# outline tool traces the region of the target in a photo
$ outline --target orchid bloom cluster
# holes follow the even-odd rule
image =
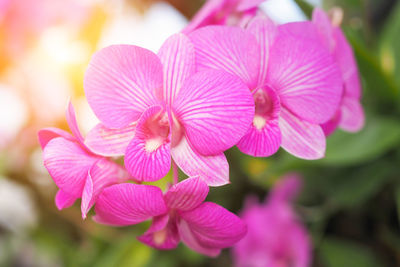
[[[234,246],[233,251],[234,262],[236,267],[243,267],[247,266],[258,267],[275,267],[282,266],[305,267],[310,266],[311,260],[311,243],[305,227],[301,223],[291,204],[301,188],[301,178],[295,174],[290,174],[283,177],[273,189],[267,200],[260,205],[256,200],[250,197],[247,201],[241,217],[247,224],[249,229],[247,235]]]
[[[84,88],[88,103],[100,121],[85,137],[79,132],[72,103],[67,108],[67,119],[72,135],[60,129],[49,128],[39,131],[39,138],[43,151],[44,164],[59,189],[55,202],[59,210],[68,207],[81,197],[82,218],[86,218],[88,211],[95,205],[95,222],[116,226],[132,225],[151,219],[153,224],[138,240],[157,249],[173,249],[181,241],[194,250],[209,256],[217,256],[222,249],[233,245],[246,235],[247,225],[235,215],[217,204],[205,201],[209,186],[221,186],[229,183],[229,167],[224,151],[236,145],[243,153],[257,157],[271,156],[281,147],[294,156],[305,159],[318,159],[324,157],[326,136],[338,127],[350,131],[357,131],[362,127],[364,118],[360,101],[361,91],[357,68],[352,51],[338,25],[332,24],[328,16],[321,10],[316,10],[312,21],[276,25],[257,8],[262,1],[238,0],[209,0],[184,30],[168,38],[156,54],[144,48],[132,45],[115,45],[104,48],[93,56],[84,78]],[[173,181],[164,193],[157,186],[144,184],[162,179],[170,170],[172,165]],[[178,168],[189,177],[180,181]],[[119,158],[123,158],[123,164],[117,163]]]

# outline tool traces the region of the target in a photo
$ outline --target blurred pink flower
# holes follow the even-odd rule
[[[251,18],[257,14],[259,4],[267,0],[208,0],[203,6],[195,15],[191,20],[189,24],[183,29],[182,33],[189,33],[199,28],[210,25],[240,25],[244,26]]]
[[[207,184],[197,177],[192,177],[172,186],[164,195],[158,187],[148,185],[124,184],[114,185],[104,190],[98,199],[95,207],[96,215],[93,219],[100,223],[117,226],[133,225],[144,221],[153,218],[152,224],[148,230],[137,238],[142,242],[155,248],[165,250],[174,249],[181,240],[190,248],[200,253],[214,257],[218,255],[222,249],[232,246],[246,234],[246,226],[236,215],[216,204],[209,202],[204,202],[209,190]]]
[[[253,96],[255,104],[255,114],[252,124],[247,133],[237,144],[238,148],[244,153],[254,156],[269,156],[275,153],[280,146],[290,153],[298,157],[306,159],[318,159],[323,157],[325,152],[325,136],[320,125],[330,119],[337,110],[341,97],[342,91],[340,71],[334,59],[326,48],[320,44],[316,27],[311,22],[303,23],[290,23],[278,26],[265,17],[259,16],[250,21],[246,29],[242,29],[238,27],[216,26],[203,27],[188,35],[195,45],[198,70],[211,69],[223,69],[241,78],[247,85]],[[307,38],[300,34],[303,31],[307,32]]]
[[[351,47],[339,25],[335,25],[331,21],[328,16],[323,10],[316,8],[313,13],[313,23],[317,26],[322,41],[332,54],[336,60],[340,68],[343,81],[343,94],[340,106],[336,113],[331,120],[321,125],[327,135],[331,134],[337,127],[349,132],[358,132],[364,125],[365,118],[363,109],[360,102],[361,96],[361,84],[356,61]]]
[[[95,154],[84,144],[84,140],[78,128],[74,110],[70,102],[67,112],[67,121],[71,130],[74,135],[57,128],[46,128],[39,131],[39,142],[43,150],[43,154],[44,164],[59,189],[55,199],[56,205],[60,210],[71,206],[78,198],[82,198],[81,206],[82,216],[85,219],[87,213],[95,202],[100,192],[107,186],[127,180],[129,177],[128,173],[119,165],[105,158]]]
[[[241,218],[248,224],[248,232],[246,236],[234,246],[233,250],[234,262],[236,267],[306,267],[310,265],[311,257],[311,244],[306,229],[299,221],[290,203],[296,196],[301,186],[301,181],[299,177],[292,175],[280,181],[273,190],[268,200],[263,204],[259,204],[252,199],[247,204],[243,212]]]
[[[26,49],[30,47],[32,41],[38,38],[42,31],[47,27],[62,24],[66,24],[76,26],[81,24],[88,16],[89,11],[87,5],[83,4],[80,1],[74,0],[67,1],[61,0],[0,0],[0,31],[2,31],[5,39],[1,42],[7,57],[20,57]]]
[[[130,45],[116,45],[105,48],[95,54],[87,70],[84,82],[85,91],[88,102],[101,123],[88,134],[86,143],[93,151],[106,156],[125,155],[125,166],[132,176],[141,181],[153,181],[163,178],[171,168],[171,157],[188,176],[200,175],[210,185],[217,186],[229,183],[228,164],[223,152],[237,143],[247,130],[254,114],[254,106],[252,98],[246,86],[239,78],[220,70],[209,70],[195,73],[195,53],[193,45],[185,35],[177,34],[170,37],[163,45],[157,55],[146,49]]]

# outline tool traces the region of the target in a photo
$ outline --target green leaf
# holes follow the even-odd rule
[[[380,40],[380,52],[381,64],[384,70],[389,74],[393,76],[397,84],[400,88],[400,51],[399,47],[400,39],[400,3],[398,3],[391,13],[385,24]]]
[[[379,192],[381,191],[382,187],[386,185],[392,178],[391,173],[394,172],[392,164],[383,161],[379,161],[360,170],[358,169],[351,174],[347,169],[342,177],[335,177],[329,185],[330,202],[336,206],[336,208],[353,208],[361,204],[370,199]]]
[[[395,191],[395,198],[397,209],[397,214],[399,223],[400,225],[400,185],[398,185]]]
[[[400,144],[400,124],[398,120],[386,118],[371,118],[367,117],[368,118],[365,128],[359,132],[354,134],[341,131],[338,131],[327,139],[327,150],[326,157],[318,162],[329,165],[353,165],[370,161],[379,157]]]
[[[320,248],[319,253],[323,262],[324,262],[326,267],[342,267],[349,266],[354,267],[358,266],[367,267],[378,267],[383,266],[378,260],[371,249],[361,244],[354,242],[348,241],[343,239],[333,238],[329,237],[324,239]]]

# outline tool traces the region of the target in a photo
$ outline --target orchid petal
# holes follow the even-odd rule
[[[272,20],[267,17],[263,17],[259,16],[254,18],[247,27],[247,31],[253,34],[257,40],[259,48],[260,54],[260,66],[258,78],[258,85],[260,86],[265,85],[267,75],[268,67],[269,52],[272,45],[276,37],[277,32],[277,28]]]
[[[184,28],[182,32],[186,34],[187,34],[201,27],[206,26],[213,23],[218,12],[223,9],[226,0],[208,0],[195,15],[190,21],[188,25]]]
[[[339,68],[327,49],[318,42],[314,41],[312,36],[305,38],[300,38],[284,28],[290,27],[294,23],[289,23],[279,27],[280,32],[270,52],[268,78],[269,85],[276,90],[280,98],[281,104],[303,119],[318,124],[323,123],[330,119],[335,113],[339,105],[342,94],[342,81]]]
[[[212,202],[205,202],[193,210],[187,211],[182,211],[178,212],[182,220],[186,222],[199,244],[204,247],[213,248],[226,248],[232,246],[242,238],[243,238],[247,231],[246,225],[241,220],[239,217],[222,207]]]
[[[86,153],[78,143],[67,140],[61,137],[54,138],[46,146],[43,153],[44,164],[58,187],[66,193],[72,196],[80,197],[85,183],[88,171],[91,167],[99,158]]]
[[[86,72],[84,82],[85,93],[89,104],[100,121],[110,128],[121,128],[139,119],[141,115],[148,107],[156,104],[156,99],[154,95],[156,89],[162,87],[162,64],[156,55],[152,52],[146,49],[130,45],[112,45],[101,50],[94,55]]]
[[[84,139],[79,129],[79,127],[76,118],[76,114],[73,106],[71,102],[70,103],[69,101],[68,106],[66,113],[66,119],[69,127],[72,133],[80,144],[84,147],[85,147],[84,143]]]
[[[76,141],[76,138],[69,133],[63,130],[57,128],[49,127],[50,128],[45,128],[38,131],[38,138],[42,149],[44,149],[48,142],[53,139],[58,137],[62,137],[66,139],[66,140],[75,141]]]
[[[251,89],[257,85],[260,53],[257,41],[253,35],[243,29],[237,27],[219,26],[208,26],[197,30],[189,35],[196,49],[196,63],[199,70],[210,69],[217,69],[226,71],[241,78],[247,85]]]
[[[170,218],[169,214],[160,216],[154,218],[152,224],[148,230],[142,235],[137,238],[140,241],[148,245],[157,249],[166,250],[172,249],[176,248],[179,242],[180,242],[180,238],[175,220]]]
[[[223,71],[211,70],[207,70],[196,74],[187,80],[180,92],[174,104],[175,114],[184,126],[188,138],[196,151],[204,155],[214,155],[223,152],[236,144],[247,131],[254,116],[254,101],[248,88],[243,84],[239,78]]]
[[[197,252],[210,257],[215,257],[219,255],[221,251],[221,249],[220,248],[216,248],[206,247],[200,244],[196,237],[191,230],[189,225],[188,224],[188,223],[183,220],[181,220],[178,225],[178,228],[180,236],[182,240],[188,247]]]
[[[341,113],[340,108],[333,117],[329,121],[325,123],[320,125],[322,129],[324,132],[325,136],[329,136],[330,135],[336,130],[339,125],[341,118]]]
[[[312,20],[313,24],[317,27],[320,38],[323,43],[329,50],[329,51],[333,51],[336,44],[336,43],[333,37],[334,31],[332,23],[329,18],[327,14],[321,9],[317,7],[313,11],[312,16]]]
[[[195,73],[195,54],[194,47],[189,38],[182,34],[176,34],[167,39],[159,50],[158,55],[163,65],[164,75],[164,85],[162,88],[161,97],[169,106],[173,103],[181,88],[185,80]]]
[[[189,176],[198,176],[202,179],[210,186],[221,186],[229,183],[229,166],[225,156],[223,153],[213,156],[203,156],[194,151],[190,146],[186,137],[183,137],[178,145],[171,149],[171,153],[174,160],[182,171]]]
[[[245,136],[238,142],[237,146],[239,150],[246,154],[258,157],[265,157],[276,153],[280,146],[281,142],[281,132],[279,128],[279,122],[278,124],[280,109],[280,105],[279,98],[273,90],[268,88],[265,88],[255,92],[255,102],[258,101],[256,96],[259,92],[263,94],[264,98],[262,98],[263,103],[259,106],[256,102],[256,110],[252,125],[249,128]]]
[[[279,128],[279,124],[277,119],[268,121],[266,125],[259,131],[253,124],[249,129],[245,136],[238,142],[237,146],[242,153],[256,157],[267,157],[275,154],[278,150],[281,144],[281,132]]]
[[[115,163],[105,159],[101,159],[93,165],[89,171],[87,176],[86,181],[82,194],[81,208],[82,214],[82,218],[85,219],[88,212],[96,201],[98,196],[102,191],[105,188],[111,185],[125,181],[129,178],[128,174],[122,167]]]
[[[130,142],[133,138],[135,133],[136,123],[133,123],[125,127],[117,129],[110,129],[100,123],[90,130],[85,139],[85,143],[88,148],[95,153],[99,155],[106,156],[121,156],[125,154],[126,149]]]
[[[288,174],[283,177],[277,183],[270,194],[269,199],[269,201],[286,202],[293,201],[294,199],[299,193],[302,187],[302,182],[301,177],[297,174]]]
[[[198,177],[192,177],[184,180],[172,186],[165,195],[164,198],[167,206],[171,209],[185,211],[193,209],[200,205],[205,199],[209,191],[207,184]]]
[[[126,149],[125,162],[126,169],[133,177],[139,181],[155,181],[164,177],[168,172],[171,166],[171,162],[170,141],[161,139],[159,136],[151,136],[147,131],[147,121],[157,114],[163,109],[159,106],[154,106],[145,111],[137,124],[135,136]]]
[[[93,219],[99,223],[118,226],[125,226],[139,223],[149,219],[152,217],[161,215],[167,212],[167,208],[164,202],[161,189],[155,186],[125,183],[123,184],[113,185],[104,189],[102,193],[98,197],[95,208],[96,215]]]
[[[360,99],[361,95],[361,85],[356,60],[351,46],[347,40],[343,32],[340,28],[336,28],[334,34],[336,41],[336,48],[334,54],[337,61],[341,70],[343,79],[345,84],[345,96]]]
[[[72,206],[77,199],[79,197],[72,195],[68,194],[61,190],[58,190],[58,191],[55,198],[55,203],[58,209],[61,210],[68,207]]]
[[[364,125],[365,121],[365,117],[364,112],[359,100],[349,97],[344,97],[342,101],[341,110],[341,114],[342,114],[339,125],[343,130],[350,132],[356,132],[362,129]]]
[[[244,1],[239,1],[239,3],[236,9],[239,12],[245,11],[256,8],[262,3],[267,0],[246,0]]]
[[[281,116],[279,121],[279,125],[281,130],[282,136],[282,142],[281,146],[288,152],[297,157],[310,160],[315,159],[319,159],[324,157],[326,145],[326,141],[324,133],[319,125],[310,123],[300,119],[294,115],[289,111],[283,108],[281,111]]]

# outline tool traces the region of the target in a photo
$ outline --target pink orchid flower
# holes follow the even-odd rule
[[[330,134],[338,127],[349,132],[357,132],[364,126],[365,118],[363,109],[360,102],[361,96],[361,86],[357,64],[352,49],[339,25],[335,25],[334,22],[331,22],[328,16],[323,10],[316,8],[313,13],[312,21],[317,26],[322,41],[330,51],[337,61],[341,71],[343,82],[343,94],[339,109],[337,111],[330,121],[329,121],[321,125],[326,135]]]
[[[190,22],[185,28],[182,32],[187,34],[199,28],[210,25],[244,25],[253,17],[257,14],[259,4],[267,0],[208,0],[203,6],[195,15]]]
[[[57,128],[46,128],[39,131],[39,142],[43,150],[43,154],[44,164],[59,189],[55,199],[56,205],[60,210],[71,206],[78,198],[82,198],[81,205],[82,217],[86,219],[86,215],[95,202],[101,191],[107,186],[125,181],[129,178],[128,173],[119,165],[103,157],[94,154],[84,143],[84,139],[78,128],[73,106],[70,102],[67,111],[67,121],[73,135],[67,132]]]
[[[94,112],[102,123],[88,134],[86,144],[97,153],[107,156],[125,155],[125,166],[132,176],[141,181],[155,181],[165,176],[171,167],[171,156],[178,166],[189,176],[200,175],[210,185],[217,186],[229,183],[228,164],[223,152],[234,145],[246,133],[254,114],[254,103],[245,84],[237,77],[220,70],[209,70],[195,73],[195,53],[193,45],[187,37],[182,34],[176,34],[169,38],[163,45],[157,55],[146,49],[131,45],[115,45],[103,49],[94,56],[86,73],[84,84],[87,99]]]
[[[319,124],[331,119],[338,107],[341,97],[342,91],[340,71],[334,59],[329,52],[317,39],[317,30],[311,22],[305,23],[291,23],[277,26],[266,17],[256,17],[249,24],[246,29],[224,26],[208,26],[195,31],[189,35],[196,48],[196,58],[199,70],[208,69],[223,69],[241,78],[247,85],[254,97],[255,113],[252,124],[247,133],[237,144],[238,148],[244,153],[254,156],[269,156],[275,153],[280,146],[290,153],[298,157],[306,159],[318,159],[324,156],[326,143],[325,136]],[[305,39],[300,33],[304,29],[310,34]]]
[[[232,246],[246,234],[246,225],[234,214],[220,206],[211,202],[204,202],[209,190],[207,184],[197,177],[192,177],[174,185],[163,195],[162,191],[157,187],[149,185],[125,184],[114,185],[105,189],[98,199],[95,207],[96,215],[93,219],[100,223],[117,226],[133,225],[153,218],[152,224],[148,230],[137,238],[142,242],[154,248],[165,250],[174,249],[181,240],[190,248],[200,253],[214,257],[218,255],[222,249]]]
[[[252,200],[248,202],[241,216],[248,226],[248,232],[246,236],[234,246],[233,250],[234,262],[236,267],[305,267],[310,266],[311,256],[311,247],[309,238],[306,229],[299,221],[291,206],[290,202],[297,194],[301,185],[301,180],[296,176],[289,176],[280,182],[273,190],[267,202],[263,204],[259,204]]]

